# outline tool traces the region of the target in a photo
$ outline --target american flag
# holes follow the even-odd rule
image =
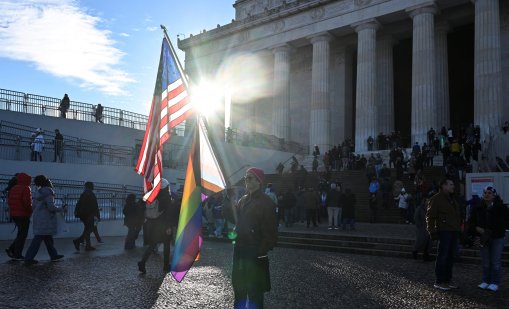
[[[149,117],[141,149],[135,171],[139,174],[145,177],[145,190],[144,201],[151,202],[156,198],[160,188],[160,183],[162,176],[162,148],[165,142],[170,138],[172,130],[175,127],[192,114],[193,110],[191,106],[187,90],[187,81],[178,61],[170,42],[164,37],[162,44],[160,60],[155,88]]]

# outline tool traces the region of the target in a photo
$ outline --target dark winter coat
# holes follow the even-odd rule
[[[160,215],[156,218],[147,218],[144,233],[147,233],[146,238],[148,243],[159,243],[171,240],[172,234],[176,232],[177,224],[178,226],[179,210],[178,205],[172,200],[168,189],[161,189],[157,198]],[[168,234],[166,230],[172,228],[172,233]]]
[[[30,186],[32,177],[24,173],[20,173],[16,176],[18,180],[16,185],[10,189],[8,199],[8,203],[11,217],[30,217],[32,213],[32,196]]]
[[[343,204],[342,217],[345,218],[351,218],[351,219],[355,218],[355,212],[356,198],[354,194],[352,193],[345,193],[343,196]]]
[[[92,190],[85,189],[83,193],[81,194],[79,199],[76,205],[75,212],[75,216],[81,219],[89,219],[95,217],[100,218],[100,214],[97,199],[95,195]]]
[[[233,263],[232,282],[235,288],[240,289],[247,288],[253,286],[263,291],[270,291],[270,277],[268,259],[266,255],[275,245],[277,241],[277,234],[275,210],[276,206],[272,200],[260,190],[244,195],[234,207],[223,207],[223,214],[226,219],[236,224],[237,237],[235,241]]]
[[[506,229],[509,228],[509,209],[505,206],[500,198],[496,198],[489,207],[484,200],[480,200],[478,204],[473,209],[469,218],[468,225],[470,234],[480,236],[475,229],[477,226],[490,231],[490,236],[492,239],[503,238],[505,235]]]
[[[145,209],[143,204],[139,203],[134,200],[130,201],[126,201],[126,205],[125,203],[123,210],[124,218],[124,225],[130,228],[133,227],[141,227],[145,221],[144,214]]]
[[[462,211],[460,205],[454,198],[443,193],[439,192],[432,197],[431,198],[427,208],[426,218],[427,224],[427,229],[430,234],[433,234],[442,231],[451,231],[460,232],[462,221]]]

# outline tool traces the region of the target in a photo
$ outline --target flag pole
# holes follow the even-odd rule
[[[183,67],[180,62],[178,57],[177,56],[174,48],[169,37],[167,32],[167,28],[163,25],[161,24],[160,26],[163,31],[164,36],[168,42],[170,47],[170,49],[174,59],[175,59],[177,66],[178,69],[182,77],[183,82],[185,85],[187,89],[188,86],[188,80],[187,76],[184,72]]]

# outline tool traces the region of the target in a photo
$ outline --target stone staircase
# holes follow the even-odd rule
[[[410,239],[404,239],[377,237],[345,235],[327,234],[280,232],[277,247],[292,248],[325,251],[369,255],[408,258],[412,258],[414,240]],[[463,248],[461,251],[461,262],[472,264],[480,264],[480,253],[478,249],[469,249]],[[502,258],[502,265],[509,268],[509,246],[505,246]],[[433,257],[437,247],[433,246],[430,251]]]
[[[328,231],[313,232],[311,229],[309,233],[304,230],[290,231],[292,229],[287,229],[278,233],[278,238],[277,247],[310,250],[334,252],[354,254],[391,257],[412,259],[412,253],[414,246],[414,240],[410,238],[379,236],[356,235],[354,231],[350,234],[338,232],[326,232]],[[464,263],[480,265],[481,261],[479,249],[462,248],[460,251],[460,258],[459,262]],[[506,243],[502,257],[502,265],[509,268],[509,244]],[[205,236],[205,241],[213,241],[230,242],[226,237],[220,238],[209,237]],[[430,256],[434,257],[436,254],[436,241],[430,250]],[[208,235],[204,231],[203,235]],[[419,254],[420,259],[423,256]]]

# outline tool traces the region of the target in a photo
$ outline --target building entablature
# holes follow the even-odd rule
[[[310,42],[304,39],[321,32],[329,32],[334,36],[339,37],[352,34],[354,30],[351,26],[363,20],[376,19],[382,24],[386,22],[397,22],[403,20],[411,21],[406,11],[408,8],[428,5],[432,2],[442,9],[451,5],[452,1],[408,0],[342,0],[336,1],[326,0],[316,1],[295,1],[286,5],[289,9],[280,11],[276,14],[260,13],[264,16],[246,18],[187,39],[179,40],[178,45],[181,50],[188,51],[193,49],[186,60],[197,59],[215,54],[233,53],[247,51],[254,52],[270,48],[282,43],[290,43],[296,47]],[[454,5],[468,3],[468,0],[457,0]],[[243,1],[237,1],[238,6],[248,0]]]

